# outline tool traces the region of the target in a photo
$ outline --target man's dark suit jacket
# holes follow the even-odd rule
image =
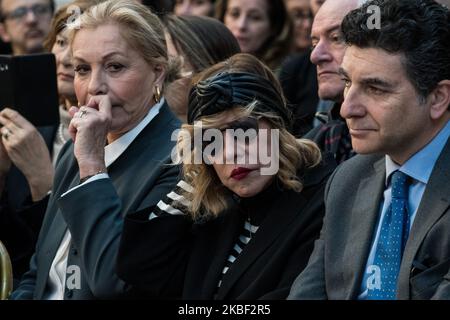
[[[360,292],[361,283],[380,211],[380,205],[385,187],[385,157],[373,155],[364,156],[359,155],[341,164],[331,177],[327,186],[325,200],[327,209],[320,240],[316,241],[314,251],[307,266],[294,282],[288,299],[357,299]],[[397,299],[414,299],[449,298],[450,260],[450,139],[443,150],[434,167],[417,212],[405,249],[399,273]]]
[[[61,152],[61,156],[56,171],[54,186],[36,248],[30,264],[30,269],[24,276],[18,289],[13,292],[11,299],[44,299],[47,292],[50,268],[66,230],[70,230],[72,238],[67,265],[67,278],[73,276],[78,267],[81,273],[80,287],[66,285],[64,299],[90,299],[119,298],[127,289],[125,283],[116,276],[115,264],[124,215],[155,204],[169,191],[175,186],[179,172],[178,167],[167,164],[175,142],[171,141],[172,132],[179,128],[180,124],[165,103],[155,118],[149,123],[124,152],[108,169],[109,179],[102,179],[86,184],[61,198],[62,194],[79,184],[78,164],[73,154],[73,143],[67,143]]]
[[[136,289],[136,296],[146,296],[154,298],[180,297],[187,299],[285,299],[296,275],[305,267],[313,248],[314,240],[318,238],[321,227],[324,210],[323,193],[327,179],[335,167],[334,160],[324,165],[309,170],[304,179],[304,189],[300,193],[284,190],[276,200],[267,206],[267,215],[254,236],[223,278],[220,288],[215,295],[221,274],[226,261],[242,229],[243,224],[240,212],[235,210],[229,210],[217,218],[202,224],[192,225],[187,217],[167,215],[148,221],[148,216],[152,209],[127,217],[124,227],[118,261],[119,276]]]
[[[313,122],[319,100],[318,93],[317,73],[316,67],[310,60],[311,51],[309,50],[303,53],[293,55],[284,61],[280,71],[279,78],[283,91],[288,102],[288,106],[292,113],[294,122],[292,132],[296,137],[301,137],[313,128]]]
[[[31,199],[31,194],[28,182],[25,177],[19,169],[13,165],[10,170],[7,176],[4,191],[0,201],[0,239],[5,245],[11,257],[14,275],[14,278],[18,281],[23,274],[28,270],[30,259],[33,253],[44,216],[48,200],[48,196],[40,201],[33,203]],[[38,129],[45,141],[50,153],[52,153],[53,143],[57,127],[58,126],[42,127]],[[32,158],[30,164],[33,165]]]

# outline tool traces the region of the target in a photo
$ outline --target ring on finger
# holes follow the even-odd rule
[[[5,127],[5,128],[2,129],[2,135],[7,141],[9,137],[11,134],[12,136],[12,131],[9,129]]]
[[[83,118],[87,113],[87,110],[84,109],[80,110],[79,117],[79,118]]]

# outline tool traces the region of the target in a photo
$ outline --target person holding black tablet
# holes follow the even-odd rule
[[[70,118],[68,108],[77,104],[73,83],[74,72],[70,59],[65,24],[72,13],[68,9],[70,5],[76,5],[81,11],[98,1],[94,0],[77,0],[62,7],[55,13],[50,32],[45,43],[46,50],[54,54],[56,59],[57,85],[61,105],[59,109],[60,125],[37,127],[32,124],[33,119],[27,119],[14,109],[14,105],[10,108],[0,105],[0,170],[0,240],[3,241],[11,256],[15,281],[18,281],[23,273],[28,270],[30,258],[33,253],[44,215],[53,181],[54,171],[59,153],[62,147],[69,138],[68,129]]]

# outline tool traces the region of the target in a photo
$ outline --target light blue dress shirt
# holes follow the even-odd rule
[[[384,200],[381,204],[381,209],[380,217],[377,223],[376,233],[371,248],[365,270],[360,292],[358,299],[366,299],[368,290],[368,282],[372,282],[370,278],[374,276],[371,271],[375,256],[376,247],[380,233],[381,223],[391,202],[391,189],[389,176],[397,169],[413,178],[408,190],[408,212],[410,212],[410,229],[412,227],[416,214],[427,184],[435,164],[445,145],[450,135],[450,120],[439,133],[435,137],[431,142],[414,155],[401,166],[397,164],[388,156],[386,156],[386,189],[384,192]]]

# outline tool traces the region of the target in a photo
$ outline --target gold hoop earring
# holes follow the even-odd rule
[[[154,99],[156,103],[159,103],[161,99],[161,91],[160,89],[156,84],[155,88]]]

